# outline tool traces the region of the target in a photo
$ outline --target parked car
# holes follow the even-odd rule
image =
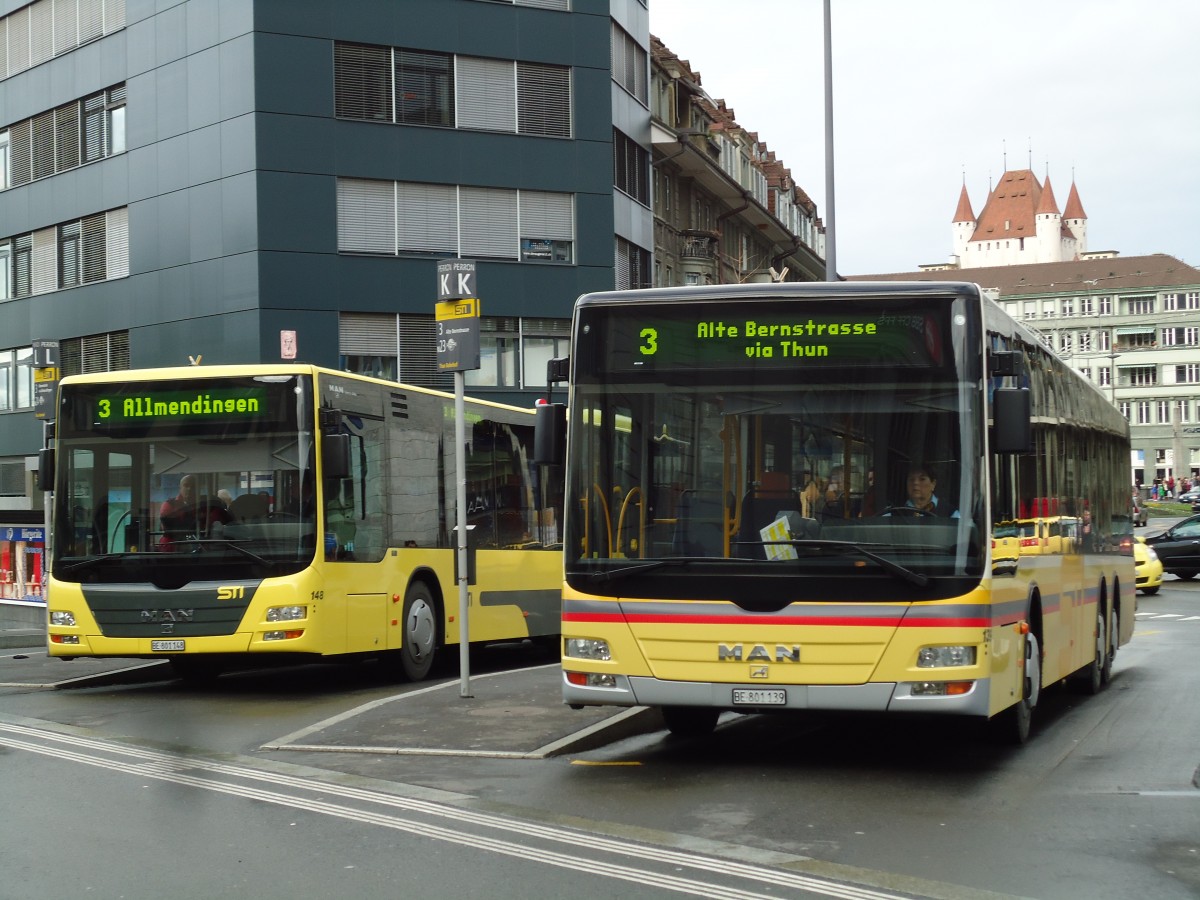
[[[1145,538],[1145,543],[1154,549],[1167,573],[1173,574],[1182,579],[1193,579],[1200,571],[1200,515],[1193,515],[1160,534]]]
[[[1148,510],[1146,506],[1140,498],[1134,497],[1132,500],[1132,516],[1134,526],[1146,526],[1148,519]]]
[[[1190,503],[1194,503],[1200,499],[1200,489],[1191,489],[1178,495],[1177,499],[1179,502]]]
[[[1138,536],[1135,540],[1133,546],[1135,562],[1136,589],[1147,595],[1157,594],[1161,585],[1164,572],[1163,565],[1155,550],[1147,544],[1145,538]]]

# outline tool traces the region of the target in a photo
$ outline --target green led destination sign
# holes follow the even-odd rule
[[[650,306],[597,309],[592,312],[605,320],[603,348],[612,371],[662,371],[666,369],[789,369],[836,366],[935,366],[943,364],[946,331],[944,311],[935,307],[905,308],[891,311],[854,309],[833,310],[827,305],[729,303],[725,305],[695,304],[677,309]]]
[[[98,394],[95,398],[94,414],[97,422],[104,424],[222,422],[259,419],[267,416],[267,389],[254,387],[224,389],[177,391],[152,390],[133,393]]]

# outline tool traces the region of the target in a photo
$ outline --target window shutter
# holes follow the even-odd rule
[[[339,43],[334,46],[335,102],[335,115],[342,118],[376,121],[392,121],[392,62],[390,48]]]
[[[32,265],[32,293],[36,295],[58,290],[57,269],[57,228],[52,227],[33,232]]]
[[[438,371],[436,355],[437,335],[434,315],[413,315],[398,315],[400,342],[400,353],[398,369],[398,380],[414,385],[444,390],[453,390],[453,373],[443,373]]]
[[[80,221],[59,225],[59,285],[63,288],[77,286],[80,282]]]
[[[471,187],[460,187],[459,202],[462,255],[468,258],[476,256],[516,259],[519,255],[518,237],[516,231],[518,209],[517,194],[514,190]]]
[[[511,132],[516,132],[516,108],[514,62],[459,56],[456,61],[457,126],[461,128]]]
[[[9,61],[8,72],[10,76],[25,70],[29,68],[30,52],[29,48],[30,34],[30,7],[26,6],[16,11],[7,17],[8,25],[8,51]]]
[[[105,33],[110,33],[126,25],[126,7],[125,0],[103,0],[104,4],[104,21]]]
[[[54,26],[53,30],[54,54],[59,55],[74,49],[79,42],[77,15],[78,0],[54,0]]]
[[[103,92],[85,98],[82,103],[83,111],[83,136],[82,145],[84,162],[89,162],[97,160],[103,156],[106,143],[104,133],[104,112],[105,102]]]
[[[80,107],[77,102],[60,107],[55,112],[56,144],[56,171],[61,172],[80,165]]]
[[[130,361],[129,338],[128,331],[109,333],[109,363],[111,371],[122,371],[131,368]]]
[[[400,252],[458,253],[458,222],[456,190],[453,185],[402,183],[397,184],[396,204],[398,235],[397,247]]]
[[[104,372],[109,371],[108,339],[106,334],[85,336],[81,340],[81,353],[82,373]]]
[[[104,32],[104,12],[102,0],[78,0],[78,40],[81,45],[101,37]]]
[[[564,137],[571,136],[570,68],[561,66],[517,63],[518,102],[519,112],[518,129],[520,133]]]
[[[540,8],[566,11],[570,9],[569,0],[515,0],[516,4],[526,6]]]
[[[520,194],[520,238],[525,239],[562,240],[574,241],[573,194],[523,190]]]
[[[30,5],[30,53],[29,66],[33,67],[51,59],[54,54],[53,36],[54,22],[52,3],[47,0],[41,0]]]
[[[124,207],[108,211],[105,215],[106,243],[106,268],[107,280],[129,276],[128,213],[128,209]]]
[[[32,121],[32,178],[37,179],[47,177],[54,174],[55,156],[55,132],[54,123],[55,119],[54,110],[35,116]]]
[[[106,233],[106,214],[102,213],[84,218],[81,223],[82,239],[82,275],[84,284],[106,280],[107,274],[105,237]]]
[[[392,255],[396,253],[395,192],[394,182],[343,178],[337,181],[338,248],[340,252],[370,253]]]
[[[30,119],[13,124],[9,131],[10,149],[10,184],[14,186],[27,183],[32,179],[32,124]]]
[[[8,51],[8,17],[0,18],[0,79],[4,79],[9,76],[8,63],[9,56]]]
[[[395,314],[373,314],[342,312],[339,316],[339,353],[346,355],[376,355],[394,357],[398,354],[397,322]]]

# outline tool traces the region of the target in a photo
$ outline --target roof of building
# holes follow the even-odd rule
[[[1165,254],[1127,257],[1109,256],[1051,263],[867,275],[846,276],[846,280],[943,281],[974,282],[986,289],[995,289],[1001,298],[1028,295],[1076,293],[1102,294],[1108,291],[1151,290],[1174,287],[1200,287],[1200,271],[1175,257]]]
[[[1039,211],[1042,194],[1042,187],[1031,169],[1007,171],[989,197],[979,216],[978,223],[971,240],[975,241],[1036,236],[1035,211]]]
[[[1064,219],[1086,219],[1087,217],[1080,201],[1077,188],[1074,181],[1072,182],[1067,202],[1063,215]]]
[[[955,223],[975,223],[975,218],[965,184],[962,187],[958,204],[953,221]]]

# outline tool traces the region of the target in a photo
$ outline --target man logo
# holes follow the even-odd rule
[[[234,585],[232,586],[219,586],[217,589],[217,598],[219,601],[244,599],[245,591],[244,586],[240,585]]]

